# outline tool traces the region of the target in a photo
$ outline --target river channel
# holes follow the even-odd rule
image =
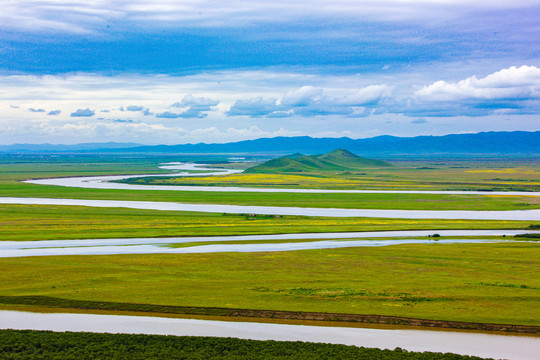
[[[522,230],[433,230],[429,231],[391,231],[369,232],[329,233],[229,236],[197,237],[96,239],[76,240],[11,241],[0,241],[0,257],[52,256],[73,255],[102,255],[125,254],[173,253],[178,254],[224,252],[260,252],[305,250],[356,247],[365,247],[413,244],[447,244],[470,243],[515,242],[515,240],[504,239],[448,239],[428,238],[429,235],[437,233],[442,236],[473,236],[477,237],[488,236],[506,236],[510,237],[523,232]],[[189,245],[189,243],[214,243],[182,247],[174,247],[175,244]],[[245,241],[250,243],[242,244],[219,244],[227,241]],[[277,241],[284,241],[277,243],[266,243],[263,241]],[[295,240],[318,240],[314,241],[292,242]],[[399,238],[378,240],[376,238]],[[540,233],[531,229],[530,233]]]
[[[276,340],[321,342],[391,349],[398,347],[412,351],[452,352],[465,355],[522,360],[537,359],[540,352],[540,337],[498,335],[466,332],[414,330],[395,330],[274,324],[247,322],[232,322],[136,316],[128,316],[0,311],[0,328],[72,331],[232,337],[260,340]],[[161,252],[275,251],[330,248],[350,246],[380,246],[412,243],[483,242],[477,239],[457,239],[439,240],[420,238],[437,232],[443,236],[510,236],[522,231],[500,230],[432,230],[411,232],[397,231],[352,233],[298,234],[235,236],[204,238],[199,237],[158,239],[154,238],[7,242],[0,242],[0,254],[4,257],[58,255],[152,253]],[[11,204],[53,205],[132,208],[141,209],[222,213],[247,213],[281,215],[445,219],[527,220],[540,220],[540,210],[486,211],[458,211],[343,209],[189,204],[163,202],[0,197],[0,203]],[[432,191],[340,190],[185,186],[154,186],[113,183],[109,181],[146,175],[122,176],[81,177],[32,180],[26,181],[35,184],[105,189],[147,190],[265,192],[348,193],[407,193],[540,196],[540,193],[528,192]],[[287,240],[312,239],[319,241],[303,242],[233,244],[213,244],[174,248],[169,244],[196,242]],[[209,170],[193,164],[170,163],[162,167],[173,170]],[[199,173],[160,174],[159,176],[201,176],[200,172]],[[418,237],[405,239],[377,240],[378,237]],[[223,175],[240,172],[236,170],[226,170],[211,175]],[[491,242],[498,240],[486,239]]]
[[[205,164],[181,163],[167,163],[160,166],[161,169],[176,170],[181,170],[184,172],[167,174],[127,175],[102,176],[84,177],[74,177],[43,179],[34,179],[24,181],[35,184],[82,188],[127,190],[148,190],[171,191],[199,191],[222,192],[248,192],[293,193],[384,193],[407,194],[436,194],[459,195],[497,195],[520,196],[540,196],[540,192],[499,192],[477,191],[433,191],[411,190],[341,190],[319,189],[281,188],[246,187],[201,186],[159,185],[141,185],[111,182],[126,179],[132,178],[156,176],[167,177],[175,176],[182,177],[207,176],[225,175],[244,172],[241,170],[225,169],[205,168]],[[205,173],[190,173],[185,171],[208,171]]]
[[[150,334],[185,336],[202,336],[231,337],[258,340],[301,341],[342,344],[385,349],[393,349],[398,347],[411,351],[449,352],[466,355],[517,360],[536,360],[540,351],[540,338],[531,336],[519,336],[499,335],[469,332],[414,330],[395,330],[343,327],[312,326],[246,322],[218,321],[140,316],[131,316],[59,313],[39,313],[12,311],[0,311],[0,328],[63,331],[73,331]]]

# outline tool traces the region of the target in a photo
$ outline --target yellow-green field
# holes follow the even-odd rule
[[[225,176],[209,176],[193,178],[174,177],[170,178],[152,178],[132,179],[125,182],[143,184],[229,186],[236,186],[298,188],[341,189],[423,190],[459,190],[524,191],[540,191],[540,166],[533,163],[526,166],[521,163],[497,163],[493,164],[473,162],[466,162],[458,165],[453,165],[442,164],[426,166],[418,166],[424,163],[415,163],[391,168],[367,169],[361,172],[340,172],[257,174],[236,174]]]
[[[65,206],[21,205],[0,205],[0,232],[3,240],[40,240],[65,239],[155,237],[180,236],[204,236],[254,234],[271,234],[317,232],[378,231],[390,230],[451,229],[524,229],[532,224],[540,225],[540,222],[520,221],[455,220],[425,219],[342,218],[287,216],[249,216],[245,215],[166,211]]]
[[[0,258],[0,298],[16,299],[21,296],[46,296],[33,305],[47,307],[47,298],[59,302],[69,300],[205,307],[392,315],[428,319],[540,326],[539,246],[535,241],[521,243],[400,245],[375,248],[356,248],[260,253],[173,254]],[[190,236],[398,230],[491,229],[526,229],[531,225],[540,226],[540,221],[508,221],[336,218],[280,216],[259,216],[106,208],[23,205],[0,205],[0,234],[3,240],[32,240]],[[239,193],[81,189],[20,183],[23,179],[64,176],[159,172],[156,165],[166,159],[94,159],[86,161],[64,157],[49,163],[16,161],[0,163],[0,196],[153,201],[279,206],[447,210],[508,210],[540,208],[539,197],[525,196],[393,194],[337,194]],[[174,183],[221,185],[380,189],[465,190],[539,190],[539,166],[533,162],[487,162],[443,163],[407,162],[390,169],[375,169],[360,173],[284,175],[239,175],[184,179]]]
[[[540,325],[540,280],[538,276],[540,269],[540,247],[533,243],[460,244],[446,245],[437,243],[428,245],[402,245],[372,248],[356,248],[265,253],[225,253],[207,254],[39,257],[0,259],[0,288],[3,296],[37,295],[63,299],[122,302],[140,304],[173,305],[251,309],[390,315],[442,320],[450,320],[509,324]]]

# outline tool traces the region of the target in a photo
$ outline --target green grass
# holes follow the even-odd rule
[[[33,158],[24,161],[19,158],[0,161],[0,196],[9,197],[29,197],[161,201],[244,205],[359,208],[376,209],[477,210],[516,210],[540,208],[540,197],[457,195],[383,194],[316,194],[272,193],[241,193],[164,191],[114,190],[85,189],[29,184],[18,182],[29,178],[33,178],[131,173],[153,173],[164,172],[157,167],[159,162],[178,160],[178,158],[136,158],[132,159],[86,158],[71,158],[64,156],[59,158],[47,158],[42,163]],[[344,187],[369,188],[374,184],[381,188],[405,190],[410,182],[414,188],[427,190],[446,187],[430,185],[430,181],[457,181],[461,189],[473,189],[479,186],[491,186],[488,180],[496,176],[503,176],[520,179],[519,186],[527,185],[525,190],[534,190],[534,179],[538,179],[538,171],[536,165],[517,163],[513,164],[498,164],[495,170],[503,173],[489,173],[494,170],[483,163],[472,162],[475,167],[465,169],[446,166],[436,170],[417,169],[412,167],[400,167],[389,170],[370,170],[366,184],[355,182],[366,176],[355,174],[333,174],[329,176],[314,175],[310,176],[295,176],[292,185],[285,175],[279,175],[277,180],[271,177],[268,184],[268,176],[253,174],[182,179],[175,183],[223,185],[275,186],[278,180],[282,187],[335,187],[344,182],[348,184],[354,178],[352,184]],[[485,171],[478,173],[467,173],[463,171]],[[508,174],[504,166],[512,166]],[[249,179],[249,184],[241,179]],[[506,185],[513,183],[506,181]]]
[[[0,259],[0,296],[44,296],[63,299],[161,305],[318,312],[353,314],[371,314],[441,320],[540,326],[540,280],[537,275],[540,270],[540,247],[535,243],[447,244],[434,243],[427,245],[402,245],[372,248],[355,248],[262,253],[169,254],[8,258]]]
[[[482,359],[480,358],[453,354],[409,352],[401,349],[383,350],[333,344],[297,342],[260,341],[229,338],[203,337],[184,337],[134,334],[107,334],[66,332],[62,333],[46,331],[14,330],[0,330],[0,357],[7,360],[24,359],[73,359],[77,360],[94,359],[161,359],[227,359],[231,360],[250,359],[345,359],[371,360],[375,359],[398,360],[449,360]]]
[[[370,168],[391,167],[392,165],[388,162],[360,157],[346,150],[341,149],[337,149],[326,154],[320,155],[314,155],[308,156],[300,154],[295,154],[270,160],[262,164],[247,169],[246,172],[251,173],[286,173],[318,171],[322,172],[335,171],[347,171],[362,170],[366,168]]]
[[[265,206],[291,206],[325,208],[353,208],[376,209],[431,210],[519,210],[540,208],[540,197],[462,195],[402,194],[329,194],[230,192],[163,191],[139,190],[114,190],[84,189],[16,183],[0,184],[0,196],[7,197],[33,197],[56,198],[93,199],[147,201],[162,201],[192,203],[246,205]]]
[[[540,167],[537,161],[524,162],[516,161],[502,162],[471,161],[467,162],[443,162],[434,164],[422,162],[397,162],[395,167],[372,169],[367,168],[360,171],[315,171],[259,174],[251,173],[236,174],[225,177],[213,176],[194,178],[148,178],[127,180],[124,182],[133,183],[192,185],[293,188],[346,189],[414,190],[474,190],[497,191],[540,191]]]
[[[98,208],[73,206],[9,205],[0,204],[0,232],[3,240],[35,240],[140,237],[201,236],[293,233],[316,232],[381,231],[387,230],[446,229],[524,229],[525,234],[529,225],[533,224],[540,225],[540,222],[465,220],[397,219],[305,217],[297,216],[250,216],[230,214],[221,214],[128,209],[120,208]]]

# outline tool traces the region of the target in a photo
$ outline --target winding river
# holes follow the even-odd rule
[[[537,359],[540,352],[540,337],[514,336],[444,331],[406,330],[388,330],[357,328],[287,325],[244,322],[231,322],[137,316],[126,316],[0,311],[0,328],[64,331],[79,331],[232,337],[261,340],[267,339],[334,343],[388,349],[399,347],[412,351],[452,352],[465,355],[522,360]],[[0,241],[0,257],[62,255],[121,254],[169,252],[180,253],[236,251],[279,251],[332,248],[352,246],[384,246],[409,243],[448,243],[494,241],[498,240],[451,239],[435,241],[424,237],[437,232],[443,236],[511,236],[524,231],[498,230],[431,230],[427,231],[398,231],[346,233],[299,234],[174,238],[98,239],[93,240],[13,241]],[[72,206],[117,207],[141,209],[222,213],[244,213],[315,216],[448,219],[521,220],[540,220],[540,210],[504,211],[455,211],[344,209],[188,204],[164,202],[0,197],[0,204],[60,205]],[[109,181],[146,175],[81,177],[31,180],[25,181],[34,184],[103,189],[197,191],[340,193],[403,193],[540,196],[538,192],[423,191],[347,190],[295,189],[188,186],[155,186],[114,183]],[[161,167],[173,170],[200,170],[215,171],[193,164],[170,163]],[[210,173],[188,173],[151,175],[147,176],[173,176],[225,175],[240,172],[236,169]],[[190,242],[217,242],[213,244],[174,248],[169,245]],[[265,240],[282,240],[312,239],[317,241],[305,242],[259,243]],[[248,244],[219,244],[220,241],[243,241],[256,242]],[[375,240],[381,238],[409,237],[403,239]]]
[[[411,244],[440,244],[506,242],[515,242],[515,240],[473,239],[444,239],[426,238],[432,234],[437,233],[442,236],[473,236],[477,237],[494,236],[512,236],[524,232],[519,230],[431,230],[429,231],[390,231],[368,232],[291,234],[197,237],[144,238],[97,239],[75,240],[12,241],[0,241],[0,257],[52,256],[75,255],[95,255],[169,253],[184,254],[192,253],[289,251],[354,247],[366,247]],[[175,244],[189,245],[189,243],[214,243],[210,244],[182,247],[174,247]],[[219,244],[231,241],[242,241],[251,242],[244,244]],[[291,242],[267,243],[263,241],[275,241],[287,240]],[[317,241],[293,242],[295,240],[315,240]],[[395,238],[390,240],[375,240],[378,238]],[[533,233],[540,233],[540,231],[527,231]]]
[[[108,176],[76,177],[25,180],[25,182],[34,184],[97,189],[138,190],[179,191],[198,191],[221,192],[254,192],[277,193],[383,193],[406,194],[437,194],[460,195],[497,195],[520,196],[540,196],[540,192],[501,192],[479,191],[441,191],[403,190],[340,190],[318,189],[280,188],[244,187],[200,186],[158,185],[141,185],[110,182],[131,178],[157,176],[167,177],[174,176],[209,176],[226,175],[243,172],[243,170],[221,169],[217,172],[215,168],[204,168],[205,164],[182,163],[168,163],[162,164],[159,168],[171,170],[183,170],[184,172],[169,174],[125,175]],[[184,171],[208,171],[205,173],[189,173]]]
[[[540,220],[540,209],[528,210],[493,211],[453,210],[395,210],[322,208],[226,205],[210,204],[194,204],[167,202],[100,200],[30,198],[0,197],[0,203],[11,204],[58,205],[102,207],[116,207],[155,210],[184,211],[219,213],[232,213],[241,214],[248,213],[272,215],[314,216],[331,217],[366,217],[389,218],[429,219],[465,219],[488,220],[522,220],[533,221]],[[185,171],[175,174],[102,176],[94,177],[77,177],[29,180],[25,182],[35,184],[85,188],[135,190],[147,190],[206,191],[210,192],[221,191],[248,192],[295,192],[318,193],[407,193],[430,194],[508,195],[540,196],[538,192],[490,192],[468,191],[398,191],[376,190],[341,190],[258,188],[199,186],[171,186],[137,185],[109,182],[115,180],[147,176],[183,176],[224,175],[241,172],[241,170],[217,170],[190,163],[169,163],[161,166],[161,168]],[[193,170],[209,171],[206,174],[184,172]]]
[[[353,209],[323,208],[291,207],[261,206],[228,205],[212,204],[201,204],[166,202],[142,201],[102,200],[70,199],[0,197],[0,204],[52,205],[81,206],[115,208],[124,208],[171,211],[184,211],[217,213],[280,215],[338,217],[400,218],[417,219],[464,219],[487,220],[522,220],[535,221],[540,220],[540,209],[528,210],[493,211],[458,210],[407,210]]]

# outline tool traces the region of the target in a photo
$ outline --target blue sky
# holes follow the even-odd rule
[[[132,141],[147,143],[225,142],[263,137],[300,135],[362,138],[380,135],[412,136],[485,131],[540,130],[540,6],[537,1],[388,0],[284,1],[151,1],[0,1],[0,121],[1,143],[67,143],[109,141]]]

